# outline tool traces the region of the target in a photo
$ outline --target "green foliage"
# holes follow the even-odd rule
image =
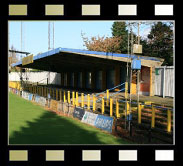
[[[147,40],[145,40],[141,42],[143,45],[143,51],[145,56],[150,56],[154,57],[163,58],[164,60],[163,66],[164,65],[173,65],[173,35],[172,24],[170,24],[162,22],[156,22],[158,23],[154,23],[148,36]]]
[[[114,22],[111,29],[112,31],[112,35],[116,37],[121,37],[120,47],[121,53],[127,53],[128,51],[128,32],[126,22]]]

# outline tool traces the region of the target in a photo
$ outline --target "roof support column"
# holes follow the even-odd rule
[[[82,88],[86,88],[86,72],[84,71],[82,71]]]
[[[106,70],[102,70],[102,90],[106,90]]]
[[[64,86],[64,72],[61,72],[61,86]]]
[[[115,69],[115,86],[119,85],[120,83],[120,66],[116,66]],[[115,89],[118,90],[120,89]]]
[[[70,80],[71,76],[71,73],[69,72],[67,72],[67,87],[70,87],[70,83],[71,79]]]
[[[77,88],[78,77],[78,73],[76,72],[74,72],[74,88]]]
[[[93,71],[91,73],[91,88],[94,89],[96,88],[96,73],[97,72]]]

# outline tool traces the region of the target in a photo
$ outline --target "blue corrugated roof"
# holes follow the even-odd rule
[[[42,58],[56,54],[60,52],[78,53],[85,54],[91,54],[107,56],[120,57],[128,58],[137,59],[138,57],[137,55],[133,55],[123,54],[107,52],[92,51],[77,49],[63,48],[59,47],[59,48],[54,49],[46,52],[44,53],[39,54],[33,57],[33,60],[41,59]],[[139,59],[150,60],[156,61],[160,61],[160,59],[159,58],[151,57],[146,57],[140,56],[139,55]],[[22,61],[20,61],[11,65],[14,66],[12,67],[22,64]]]

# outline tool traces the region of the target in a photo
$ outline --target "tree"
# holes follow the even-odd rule
[[[144,54],[150,54],[147,56],[150,56],[162,58],[164,59],[164,61],[163,65],[173,65],[173,28],[171,22],[170,24],[162,22],[158,22],[153,25],[149,35],[148,35],[146,53]]]
[[[119,37],[121,38],[120,45],[120,52],[123,53],[127,53],[128,51],[128,33],[127,26],[126,22],[114,22],[111,29],[112,31],[113,38],[114,37]]]
[[[121,52],[120,47],[120,45],[121,37],[104,37],[106,36],[100,37],[101,36],[95,37],[91,37],[91,38],[90,40],[87,36],[86,38],[83,33],[81,33],[82,39],[83,37],[84,44],[87,48],[87,49],[91,51],[95,51],[112,52],[119,53]]]

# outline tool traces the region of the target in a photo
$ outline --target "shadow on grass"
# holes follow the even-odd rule
[[[106,144],[108,141],[110,145],[111,143],[112,145],[112,139],[116,139],[114,142],[117,144],[123,144],[127,143],[121,140],[122,139],[113,138],[111,139],[112,135],[107,135],[96,129],[92,127],[88,130],[81,126],[80,122],[73,122],[73,119],[59,116],[54,113],[46,111],[45,111],[42,116],[37,119],[33,122],[27,121],[28,127],[22,127],[20,131],[15,131],[9,138],[9,144]]]

